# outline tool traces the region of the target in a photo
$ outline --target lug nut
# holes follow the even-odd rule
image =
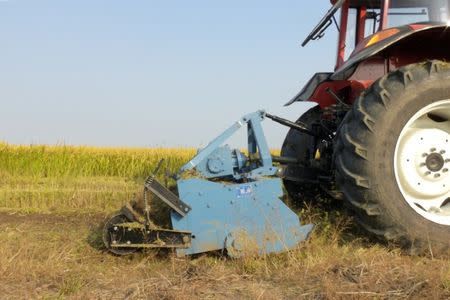
[[[446,159],[445,162],[445,163],[449,163],[450,161],[450,159]]]
[[[421,156],[423,157],[427,157],[428,155],[428,153],[425,153]]]
[[[426,163],[422,163],[421,162],[420,167],[425,167],[426,165]]]
[[[435,148],[431,148],[430,151],[432,152],[436,152],[437,149]]]
[[[432,172],[428,171],[424,174],[427,176],[431,174],[431,173]]]
[[[439,178],[441,176],[440,173],[438,173],[434,175],[435,178]]]
[[[446,153],[446,151],[445,150],[441,150],[440,153],[442,155]]]
[[[444,170],[443,168],[443,173],[447,173],[449,171],[446,167]]]

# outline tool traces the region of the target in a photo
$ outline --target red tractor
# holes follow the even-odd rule
[[[332,0],[333,6],[304,42],[303,47],[312,40],[320,39],[325,33],[326,29],[335,24],[339,32],[335,72],[315,74],[301,92],[286,105],[299,101],[313,101],[319,104],[300,117],[297,123],[309,128],[314,134],[293,130],[288,133],[282,149],[282,157],[295,158],[296,163],[287,164],[284,169],[285,186],[292,198],[301,200],[305,192],[313,185],[318,186],[335,196],[344,198],[347,205],[354,213],[359,224],[370,232],[388,241],[393,241],[407,247],[413,253],[424,253],[441,254],[450,250],[450,87],[450,0]],[[340,9],[340,22],[335,16]]]

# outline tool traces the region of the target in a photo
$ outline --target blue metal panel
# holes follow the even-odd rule
[[[245,251],[245,243],[242,243],[242,236],[245,235],[255,242],[259,254],[285,251],[294,248],[301,241],[305,240],[312,229],[312,225],[301,226],[298,216],[285,205],[280,199],[282,195],[281,179],[263,179],[254,182],[239,184],[227,184],[211,182],[206,180],[198,179],[178,180],[179,197],[193,209],[184,218],[173,211],[171,215],[173,229],[192,232],[192,247],[188,249],[178,249],[178,255],[182,256],[234,247],[236,251],[228,251],[229,255],[238,256],[241,251]]]

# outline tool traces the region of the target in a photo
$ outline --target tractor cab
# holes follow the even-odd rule
[[[376,80],[397,69],[410,64],[433,59],[445,61],[450,60],[450,11],[450,0],[332,0],[332,6],[321,20],[303,42],[301,46],[305,46],[313,40],[318,40],[322,38],[330,27],[336,27],[339,34],[337,46],[337,59],[334,71],[315,74],[299,93],[285,105],[300,101],[315,101],[323,108],[336,103],[336,98],[330,91],[348,100],[350,105],[366,89]]]
[[[339,38],[336,69],[339,69],[348,59],[358,52],[389,38],[401,33],[412,32],[434,26],[448,26],[450,13],[449,14],[450,1],[446,0],[338,0],[332,0],[332,7],[305,40],[302,45],[303,47],[312,40],[317,40],[324,36],[326,30],[334,24],[337,28],[339,32]],[[336,18],[336,14],[340,9],[340,21],[338,22]]]

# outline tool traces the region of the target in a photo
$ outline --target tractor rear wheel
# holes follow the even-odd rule
[[[307,182],[316,179],[313,173],[313,169],[301,168],[297,165],[288,164],[285,168],[283,181],[286,190],[289,196],[294,202],[299,203],[310,196],[315,195],[317,189],[316,185],[312,185]],[[316,151],[315,138],[312,136],[291,128],[288,133],[283,144],[281,151],[281,156],[286,157],[295,158],[303,165],[308,166]],[[319,106],[315,106],[303,114],[296,122],[305,125],[310,129],[314,124],[319,122],[322,114],[321,108]]]
[[[370,232],[389,241],[397,242],[406,247],[414,254],[423,254],[428,253],[432,255],[449,253],[450,242],[450,65],[439,60],[411,65],[390,73],[373,84],[356,102],[345,118],[336,138],[334,159],[336,168],[336,178],[338,186],[344,194],[348,205],[355,213],[357,221]]]

